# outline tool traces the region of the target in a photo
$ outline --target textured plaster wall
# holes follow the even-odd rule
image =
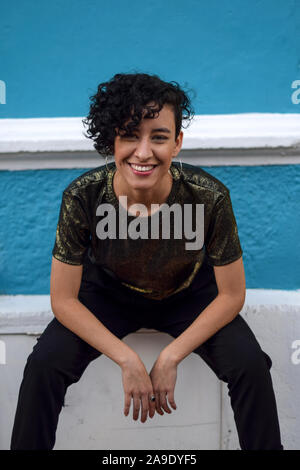
[[[196,91],[195,106],[196,114],[217,114],[255,112],[300,112],[291,100],[293,80],[299,79],[300,58],[299,41],[300,10],[298,1],[292,0],[232,0],[226,1],[172,0],[171,5],[168,1],[152,0],[145,2],[132,0],[129,8],[126,0],[63,0],[42,1],[28,0],[16,0],[1,4],[0,29],[1,80],[6,84],[6,106],[0,106],[0,117],[14,118],[37,117],[82,116],[88,111],[88,97],[96,91],[97,84],[110,78],[117,73],[138,71],[158,74],[165,80],[174,80]]]

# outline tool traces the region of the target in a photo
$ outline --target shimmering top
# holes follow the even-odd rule
[[[114,191],[113,178],[116,170],[115,161],[107,165],[104,165],[88,171],[73,180],[63,191],[55,242],[52,252],[54,257],[65,263],[84,266],[83,274],[85,281],[95,282],[95,273],[103,271],[129,288],[138,291],[148,298],[162,299],[182,290],[189,286],[197,273],[206,275],[208,266],[219,266],[228,264],[240,258],[243,252],[240,243],[236,221],[232,207],[229,190],[223,183],[199,167],[184,162],[181,169],[179,164],[172,162],[170,169],[173,179],[171,191],[165,203],[169,207],[176,203],[182,208],[182,218],[169,217],[170,231],[163,239],[161,225],[166,216],[158,212],[142,219],[148,222],[148,238],[143,237],[134,239],[127,231],[127,238],[119,238],[120,214],[126,215],[126,228],[140,219],[125,210],[123,205],[119,207],[119,201]],[[190,234],[185,234],[184,215],[187,207],[191,208],[193,220],[191,229],[200,231],[196,221],[197,216],[196,205],[204,204],[204,216],[202,221],[203,245],[195,249],[186,249],[187,244],[195,241]],[[112,238],[114,225],[105,226],[110,236],[105,239],[99,239],[99,222],[107,218],[108,212],[104,212],[100,215],[95,214],[98,206],[107,203],[115,209],[116,238]],[[159,217],[160,230],[158,238],[151,238],[151,222],[154,217]],[[176,238],[174,229],[181,219],[182,236]],[[94,269],[87,268],[92,263]]]

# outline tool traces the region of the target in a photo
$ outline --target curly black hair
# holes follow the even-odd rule
[[[86,138],[91,138],[94,142],[94,147],[98,153],[105,157],[110,156],[114,154],[114,142],[116,134],[116,128],[127,133],[130,133],[137,128],[142,118],[155,118],[166,103],[172,106],[174,111],[176,135],[177,139],[181,129],[183,120],[187,120],[189,124],[195,114],[189,97],[176,81],[166,82],[162,80],[156,75],[151,75],[144,73],[132,73],[124,74],[120,73],[114,75],[109,81],[101,83],[98,86],[96,95],[90,96],[91,101],[89,115],[81,121],[88,126]],[[154,106],[148,106],[149,102],[154,102]],[[131,117],[130,121],[125,127],[125,123]],[[143,116],[146,109],[147,113]]]

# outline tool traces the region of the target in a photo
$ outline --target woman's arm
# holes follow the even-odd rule
[[[170,413],[172,413],[168,405],[167,398],[171,406],[176,409],[174,394],[177,375],[177,366],[183,359],[228,323],[232,321],[242,308],[245,300],[246,289],[245,288],[245,278],[242,257],[236,261],[224,266],[214,266],[214,270],[218,289],[218,295],[201,313],[191,325],[180,335],[175,339],[161,352],[150,373],[154,391],[156,395],[156,411],[161,414],[161,408]]]
[[[214,271],[218,289],[218,295],[201,313],[191,325],[179,336],[175,339],[161,352],[160,356],[169,361],[173,362],[177,365],[187,356],[224,326],[235,318],[241,310],[244,304],[246,292],[244,267],[242,257],[237,260],[229,264],[222,266],[214,266]]]
[[[132,349],[113,334],[79,301],[78,296],[82,275],[82,265],[78,266],[64,263],[52,257],[50,288],[51,307],[56,318],[65,326],[93,347],[107,356],[121,366],[131,358],[138,355]]]
[[[105,327],[101,321],[97,319],[95,315],[79,301],[78,297],[82,276],[82,265],[77,266],[64,263],[52,257],[50,288],[51,307],[54,314],[58,321],[90,345],[117,363],[122,368],[122,381],[125,395],[124,414],[128,415],[131,403],[131,398],[133,398],[133,419],[137,420],[138,418],[140,407],[142,408],[141,415],[141,422],[145,422],[147,418],[147,413],[152,418],[155,413],[155,404],[149,401],[149,396],[153,395],[153,389],[150,377],[143,363],[137,353]]]

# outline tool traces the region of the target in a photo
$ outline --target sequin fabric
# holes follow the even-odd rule
[[[55,258],[65,263],[76,265],[83,265],[83,281],[97,283],[97,276],[104,272],[113,279],[120,281],[123,285],[140,293],[148,298],[160,300],[174,294],[190,286],[196,275],[201,277],[201,272],[205,278],[208,267],[226,265],[240,258],[243,253],[239,239],[237,225],[231,202],[229,190],[222,182],[199,167],[185,163],[181,167],[178,163],[172,162],[170,169],[173,180],[171,191],[165,203],[169,207],[178,203],[182,209],[182,236],[175,239],[175,225],[180,220],[169,216],[170,230],[166,239],[162,237],[161,226],[165,216],[159,216],[160,235],[158,239],[151,237],[151,219],[159,213],[143,218],[148,220],[148,238],[120,238],[118,230],[120,210],[127,214],[127,227],[138,219],[121,207],[113,187],[113,179],[116,169],[115,162],[88,171],[73,180],[63,191],[54,245],[52,253]],[[199,203],[204,205],[203,245],[196,249],[186,249],[186,243],[193,241],[184,234],[184,209],[188,204],[193,214],[192,230],[196,230],[196,207]],[[116,238],[111,237],[112,230],[108,230],[109,236],[105,239],[100,239],[97,233],[97,225],[107,214],[97,215],[97,208],[103,204],[108,204],[114,209],[116,224]]]

